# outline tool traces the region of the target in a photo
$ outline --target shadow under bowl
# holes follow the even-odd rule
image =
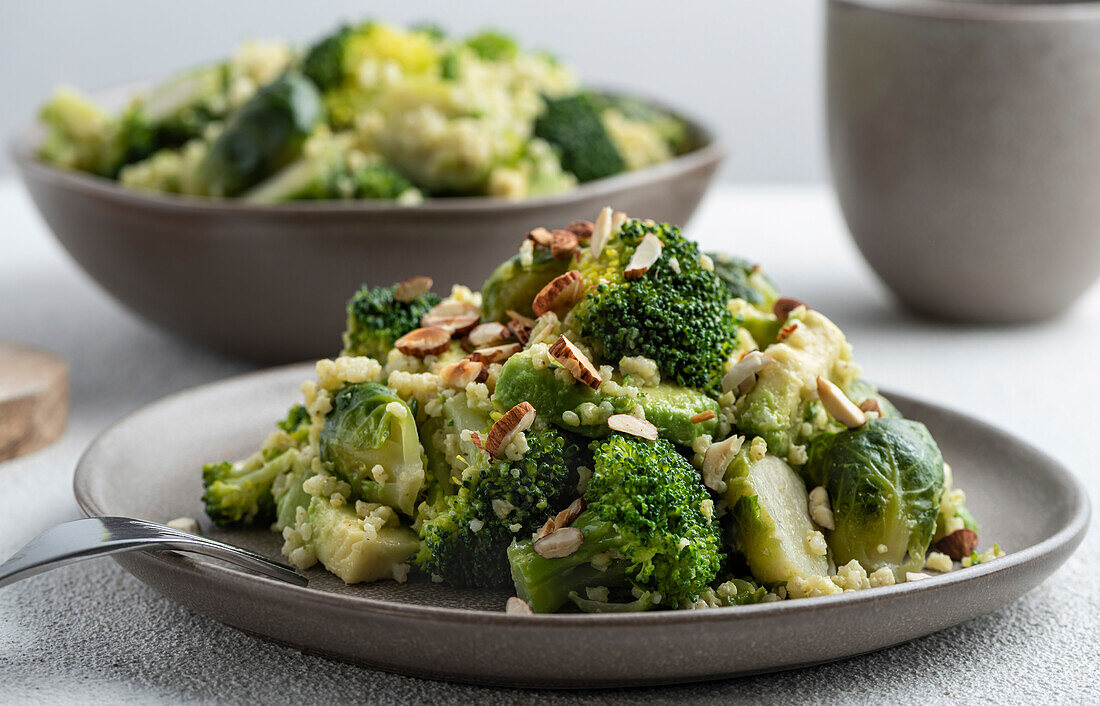
[[[417,274],[434,278],[437,292],[448,292],[451,282],[479,287],[495,265],[514,254],[524,234],[536,226],[561,227],[578,218],[592,219],[606,205],[637,215],[678,224],[687,223],[714,176],[725,150],[709,129],[685,117],[696,148],[661,165],[583,184],[566,193],[520,201],[483,197],[432,199],[414,207],[361,201],[302,202],[270,206],[137,192],[123,189],[114,181],[50,166],[34,156],[41,130],[29,126],[11,142],[12,156],[36,206],[58,240],[85,272],[128,309],[160,327],[220,352],[266,364],[330,356],[339,348],[346,301],[361,284],[389,284]]]

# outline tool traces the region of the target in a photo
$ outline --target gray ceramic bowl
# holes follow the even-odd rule
[[[495,265],[515,253],[523,234],[537,226],[562,226],[577,218],[593,219],[603,206],[682,225],[689,220],[712,179],[724,151],[711,131],[686,117],[696,149],[661,165],[587,183],[568,193],[516,202],[491,198],[436,199],[413,208],[366,202],[321,202],[266,206],[143,194],[122,189],[113,181],[51,167],[33,157],[40,134],[34,127],[25,130],[11,142],[14,161],[38,209],[59,241],[95,281],[131,310],[157,325],[221,352],[265,363],[285,362],[331,355],[340,345],[345,300],[362,284],[388,284],[416,274],[434,277],[437,291],[447,292],[452,282],[479,287]]]
[[[1061,312],[1092,284],[1100,272],[1100,130],[1100,2],[977,2],[965,0],[829,0],[827,16],[827,79],[829,138],[833,174],[841,206],[857,245],[876,272],[908,307],[935,316],[964,321],[1017,322],[1042,319]]]

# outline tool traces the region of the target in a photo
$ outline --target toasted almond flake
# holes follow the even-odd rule
[[[712,444],[708,447],[704,456],[702,471],[702,476],[705,486],[719,493],[724,492],[727,487],[724,478],[727,467],[740,450],[745,440],[744,436],[733,436],[720,442]]]
[[[863,411],[853,403],[837,385],[820,376],[817,379],[817,391],[823,405],[828,413],[835,419],[849,428],[857,428],[866,423],[866,416]]]
[[[533,300],[532,307],[535,314],[540,317],[550,311],[563,315],[584,297],[585,289],[583,277],[578,270],[571,270],[551,280],[547,285],[546,284]]]
[[[394,299],[398,301],[407,303],[428,292],[431,288],[433,284],[432,278],[424,276],[413,276],[397,284],[394,290]]]
[[[788,297],[781,297],[773,304],[773,311],[779,322],[785,322],[792,311],[801,306],[806,306],[800,300]]]
[[[817,525],[827,530],[831,530],[835,529],[835,521],[827,491],[823,486],[817,486],[810,491],[808,495],[808,511],[811,518]]]
[[[607,421],[608,427],[616,431],[653,441],[658,438],[658,431],[655,425],[647,420],[632,415],[624,414],[616,414],[609,417]]]
[[[529,328],[533,328],[537,322],[533,319],[517,311],[509,309],[505,313],[511,320],[520,322]]]
[[[544,524],[536,533],[536,539],[540,539],[555,531],[556,527],[556,522],[555,518],[549,518]]]
[[[592,222],[583,220],[573,220],[565,229],[575,234],[579,240],[585,241],[591,239],[594,229],[594,225]]]
[[[548,352],[572,374],[574,378],[594,389],[598,389],[602,383],[602,378],[596,369],[584,353],[563,335],[550,346]]]
[[[442,316],[427,314],[421,319],[421,325],[427,327],[437,327],[446,330],[452,335],[462,336],[470,332],[473,328],[477,326],[480,318],[477,314],[473,314],[450,316]]]
[[[428,311],[426,315],[431,316],[447,317],[471,315],[479,313],[478,306],[470,302],[451,299],[441,302]]]
[[[782,326],[777,335],[777,341],[781,342],[787,339],[799,328],[799,321],[792,321]]]
[[[488,437],[485,443],[485,449],[495,457],[499,457],[516,435],[530,428],[536,417],[536,410],[529,402],[521,402],[513,407],[494,423],[488,433]]]
[[[482,451],[487,453],[480,435],[478,432],[471,431],[469,437],[470,435],[470,440],[473,445]]]
[[[481,362],[468,359],[463,359],[443,366],[440,372],[440,377],[447,386],[459,390],[463,390],[470,384],[476,382],[484,382],[488,377],[487,367]]]
[[[198,521],[194,518],[186,516],[182,516],[169,521],[165,524],[169,527],[184,532],[197,535],[201,534],[201,529]]]
[[[525,238],[533,242],[536,247],[547,249],[551,247],[552,239],[552,233],[544,227],[537,227],[528,233]]]
[[[521,344],[517,343],[507,343],[501,345],[477,349],[471,352],[468,357],[470,360],[488,365],[495,363],[502,363],[515,354],[522,350]]]
[[[866,398],[860,403],[859,408],[866,413],[874,412],[880,416],[882,415],[881,407],[877,399],[870,397]]]
[[[568,557],[579,549],[583,543],[583,533],[576,527],[563,527],[555,530],[542,538],[536,539],[533,545],[534,551],[544,558],[550,559]]]
[[[630,280],[642,278],[661,256],[663,246],[657,237],[651,233],[647,233],[640,242],[632,256],[623,274],[626,279]]]
[[[576,235],[572,232],[568,230],[555,230],[552,234],[552,238],[550,248],[552,256],[556,259],[569,259],[574,255],[579,245],[579,241]]]
[[[629,218],[626,212],[619,211],[615,211],[612,216],[611,223],[611,235],[618,233],[627,222]]]
[[[713,419],[717,416],[714,410],[706,410],[695,415],[689,419],[689,423],[696,424],[708,421]]]
[[[962,528],[940,539],[935,545],[935,549],[955,560],[960,561],[964,558],[969,557],[977,548],[979,539],[977,534],[970,529]]]
[[[760,351],[751,351],[740,358],[723,377],[722,388],[724,392],[728,392],[739,387],[748,380],[753,378],[760,370],[775,361],[772,357]]]
[[[469,332],[467,339],[473,348],[480,348],[501,343],[511,337],[511,333],[506,326],[498,322],[490,322],[477,325]]]
[[[532,331],[532,327],[517,319],[512,319],[507,325],[509,330],[521,345],[527,345]]]
[[[592,256],[598,259],[601,255],[604,248],[612,232],[611,226],[613,214],[611,207],[607,206],[601,210],[595,222],[589,245]]]
[[[906,582],[912,582],[927,579],[932,577],[927,574],[919,572],[905,572]]]
[[[394,344],[397,349],[403,353],[422,358],[429,355],[437,355],[447,350],[450,346],[451,333],[445,329],[437,327],[424,327],[416,329],[401,337]]]
[[[532,609],[528,603],[519,597],[514,596],[509,598],[506,603],[505,611],[507,614],[522,615],[532,615],[534,614]]]
[[[554,528],[563,528],[571,525],[584,510],[587,504],[583,498],[577,498],[566,508],[557,514],[553,520]]]

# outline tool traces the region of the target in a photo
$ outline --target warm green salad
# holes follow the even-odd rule
[[[831,594],[918,579],[1002,555],[1000,547],[977,553],[977,528],[931,434],[920,422],[905,418],[861,376],[842,331],[821,313],[779,293],[761,269],[740,259],[702,252],[674,226],[633,219],[607,208],[596,219],[528,233],[515,256],[497,267],[479,293],[458,285],[442,300],[425,277],[358,291],[349,301],[342,356],[316,363],[317,380],[303,383],[304,403],[294,406],[259,450],[244,461],[209,464],[203,470],[207,514],[219,525],[270,525],[283,536],[283,554],[300,570],[319,563],[345,581],[407,580],[410,571],[451,586],[515,587],[509,611],[542,613],[571,608],[594,612],[725,606]]]
[[[601,95],[584,89],[571,69],[548,53],[523,51],[511,37],[492,31],[457,38],[431,26],[398,27],[376,22],[343,26],[304,50],[279,42],[247,42],[228,60],[188,70],[135,97],[117,114],[109,114],[72,88],[61,88],[39,113],[46,132],[38,150],[41,159],[56,165],[116,179],[124,186],[151,191],[233,198],[262,203],[326,199],[392,199],[409,204],[431,196],[490,196],[520,198],[569,190],[576,184],[660,163],[692,147],[685,123],[640,100]]]

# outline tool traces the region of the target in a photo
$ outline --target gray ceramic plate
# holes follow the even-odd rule
[[[524,234],[536,226],[562,227],[575,219],[593,219],[605,205],[642,217],[686,225],[712,179],[725,151],[711,130],[685,116],[696,150],[649,168],[588,182],[569,192],[520,201],[481,197],[434,199],[412,208],[371,201],[300,202],[270,206],[142,193],[121,188],[113,181],[44,164],[33,156],[42,131],[29,126],[11,141],[12,158],[45,222],[76,262],[102,287],[138,315],[177,334],[220,351],[266,363],[299,361],[327,355],[340,344],[345,302],[361,284],[386,285],[417,274],[434,277],[437,291],[447,292],[454,281],[478,288],[498,263],[515,254]],[[94,94],[103,105],[112,105],[142,85],[134,84]]]
[[[939,407],[894,395],[904,413],[925,422],[937,438],[982,525],[983,548],[996,538],[1010,554],[1003,559],[916,583],[830,597],[705,611],[656,612],[628,615],[511,616],[502,612],[508,593],[450,589],[424,581],[348,586],[318,568],[307,572],[311,585],[302,589],[246,573],[213,560],[169,553],[129,554],[116,558],[127,570],[163,594],[227,624],[293,647],[406,674],[473,682],[530,686],[582,687],[649,684],[710,679],[815,664],[880,649],[942,629],[997,609],[1033,588],[1066,560],[1085,534],[1089,512],[1086,492],[1065,468],[1028,445],[979,422]],[[254,449],[298,395],[299,382],[312,376],[312,366],[298,365],[240,377],[186,391],[143,408],[103,433],[80,460],[75,477],[75,496],[88,515],[128,515],[162,522],[184,514],[201,519],[208,534],[276,557],[282,540],[267,531],[225,532],[213,528],[203,517],[199,468],[203,462],[241,456]]]

